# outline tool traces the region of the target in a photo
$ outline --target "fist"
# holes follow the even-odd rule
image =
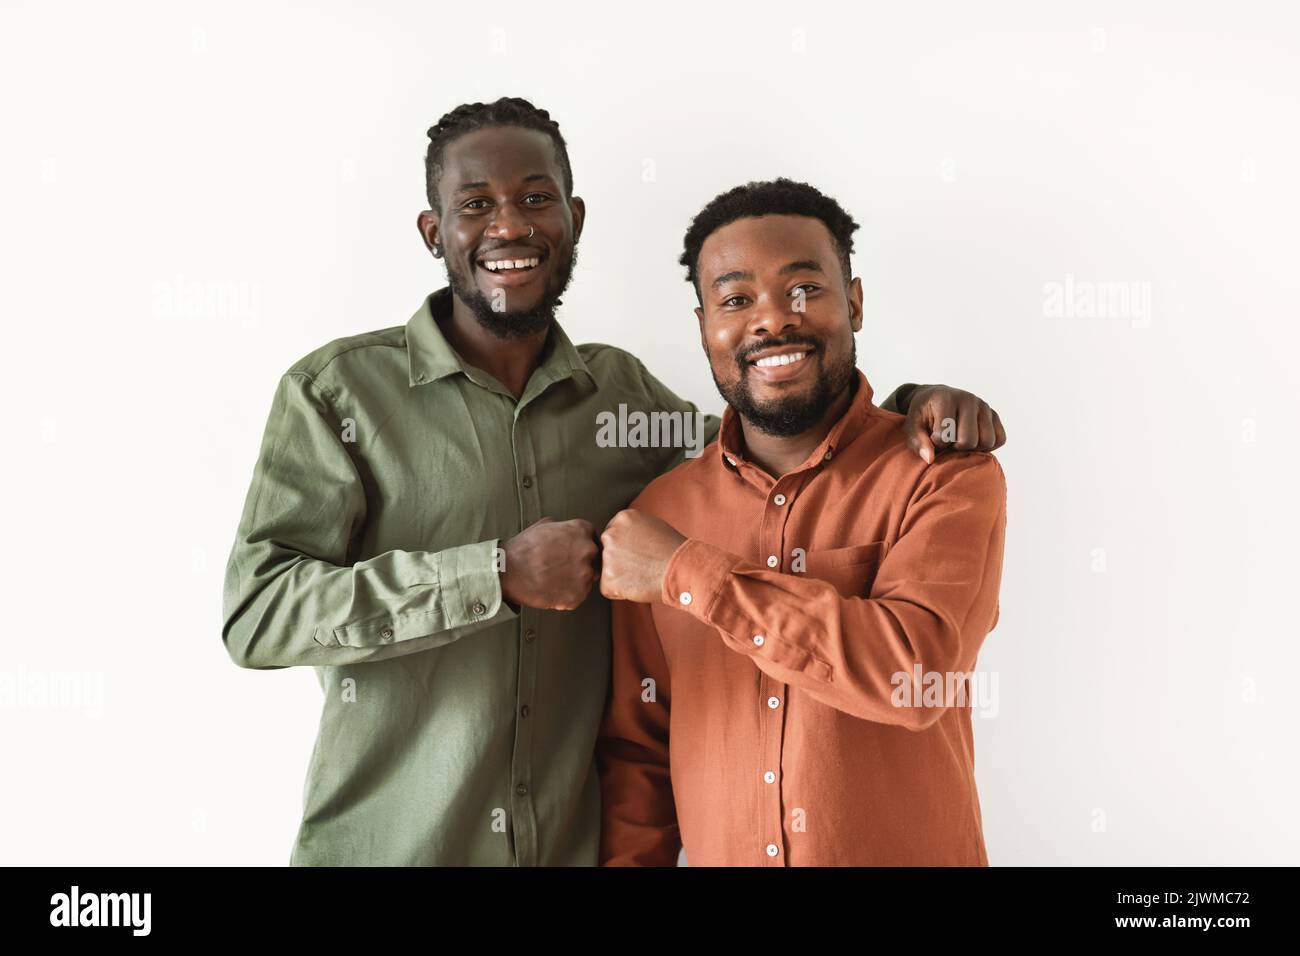
[[[665,522],[641,511],[623,510],[613,517],[601,536],[602,552],[600,582],[601,593],[607,598],[653,604],[660,600],[665,570],[673,554],[687,539]]]
[[[597,549],[593,526],[582,518],[557,522],[546,516],[504,543],[505,560],[500,580],[503,597],[515,604],[548,610],[574,610],[585,600],[596,580],[595,563]]]
[[[1005,443],[1006,435],[999,415],[984,401],[970,392],[942,385],[924,385],[916,388],[909,400],[904,428],[911,448],[928,463],[933,463],[936,451],[948,448],[959,450],[992,451]]]

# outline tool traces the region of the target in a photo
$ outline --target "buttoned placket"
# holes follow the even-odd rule
[[[763,730],[758,785],[761,789],[760,805],[763,809],[764,832],[768,839],[762,849],[764,866],[785,866],[784,812],[782,794],[782,757],[784,740],[787,686],[761,671],[759,690]],[[781,558],[786,551],[785,530],[794,505],[795,489],[800,480],[797,473],[779,478],[765,489],[765,500],[759,526],[759,546],[767,567],[782,572],[789,564]],[[753,641],[760,654],[767,641],[767,634],[754,634]]]
[[[760,670],[758,694],[760,718],[760,764],[755,773],[759,794],[762,842],[757,848],[763,867],[787,866],[788,842],[785,838],[782,765],[789,687]],[[808,466],[775,479],[746,462],[739,462],[732,454],[724,457],[742,479],[758,489],[765,499],[759,525],[759,546],[762,563],[772,570],[783,571],[792,566],[799,543],[788,540],[786,531],[802,488],[832,457],[830,446]],[[769,641],[769,635],[756,632],[751,639],[760,654]]]
[[[511,763],[511,776],[513,811],[511,815],[517,866],[532,866],[538,863],[538,838],[531,765],[532,739],[536,718],[532,713],[540,651],[539,643],[535,638],[537,629],[536,610],[522,606],[518,624],[519,636],[528,635],[528,639],[517,641],[518,654],[515,720],[516,728]],[[542,517],[539,481],[536,472],[536,454],[530,423],[528,392],[515,407],[512,440],[521,529],[530,526]]]
[[[521,606],[517,636],[518,659],[515,719],[516,730],[511,762],[511,779],[513,810],[511,816],[517,866],[535,866],[539,862],[538,836],[531,762],[533,729],[537,720],[534,704],[537,674],[540,664],[541,642],[537,640],[538,618],[534,609]],[[539,367],[528,381],[523,394],[516,403],[510,395],[503,396],[513,407],[512,445],[521,529],[531,526],[542,517],[540,477],[537,473],[537,455],[530,422],[538,413],[536,404],[545,391],[561,379],[547,368]]]
[[[537,467],[537,450],[530,424],[540,412],[530,408],[554,385],[577,377],[589,388],[597,387],[591,374],[557,325],[556,336],[564,341],[535,369],[518,399],[492,376],[463,362],[437,331],[436,318],[428,324],[435,296],[430,297],[420,325],[409,326],[408,341],[423,342],[423,346],[411,350],[410,385],[420,386],[458,372],[478,386],[498,396],[503,414],[510,420],[520,531],[542,518],[541,490]],[[535,697],[541,649],[539,611],[521,605],[516,622],[517,675],[514,717],[515,734],[511,757],[508,799],[511,850],[515,866],[538,866],[540,855],[535,790],[531,762],[533,729],[537,720]],[[487,608],[477,601],[471,610],[482,615]]]

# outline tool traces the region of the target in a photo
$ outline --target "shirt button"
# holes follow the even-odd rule
[[[524,637],[526,642],[533,642],[536,637],[536,631],[532,628],[528,628],[525,632]]]
[[[828,450],[824,456],[824,460],[829,461],[832,457],[832,452]]]
[[[528,792],[528,789],[526,785],[521,784],[516,787],[516,793],[520,796],[526,796]]]
[[[773,696],[768,698],[767,705],[769,708],[774,710],[778,708],[780,704],[779,698]]]
[[[778,556],[773,555],[769,555],[767,559],[767,565],[772,568],[778,567],[779,562]]]
[[[485,605],[480,602],[475,602],[471,609],[474,615],[481,615],[485,613],[486,609]]]
[[[770,784],[775,782],[776,777],[775,773],[771,771],[766,771],[763,775],[764,782]]]
[[[689,605],[692,600],[691,592],[684,592],[679,595],[679,600],[682,605]]]
[[[533,479],[531,475],[525,475],[522,479],[522,484],[524,488],[531,488],[533,483]]]
[[[776,505],[780,506],[785,504],[787,500],[785,495],[781,494],[778,494],[774,496],[773,500]]]
[[[769,857],[773,857],[777,856],[779,852],[779,848],[774,844],[768,844],[766,848],[766,852]]]
[[[392,628],[385,626],[379,632],[380,637],[386,640],[392,638],[394,633]]]
[[[530,712],[530,707],[526,704],[521,707],[520,713],[522,717],[527,718]]]
[[[753,643],[757,646],[761,647],[764,643],[765,639],[763,635],[755,635],[753,638]]]

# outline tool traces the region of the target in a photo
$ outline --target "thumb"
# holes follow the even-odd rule
[[[918,431],[908,441],[909,446],[928,464],[933,464],[935,457],[935,448],[930,435],[923,431]]]

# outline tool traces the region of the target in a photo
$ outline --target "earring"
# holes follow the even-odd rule
[[[442,258],[442,251],[440,245],[435,243],[432,248],[432,253],[435,258]]]

